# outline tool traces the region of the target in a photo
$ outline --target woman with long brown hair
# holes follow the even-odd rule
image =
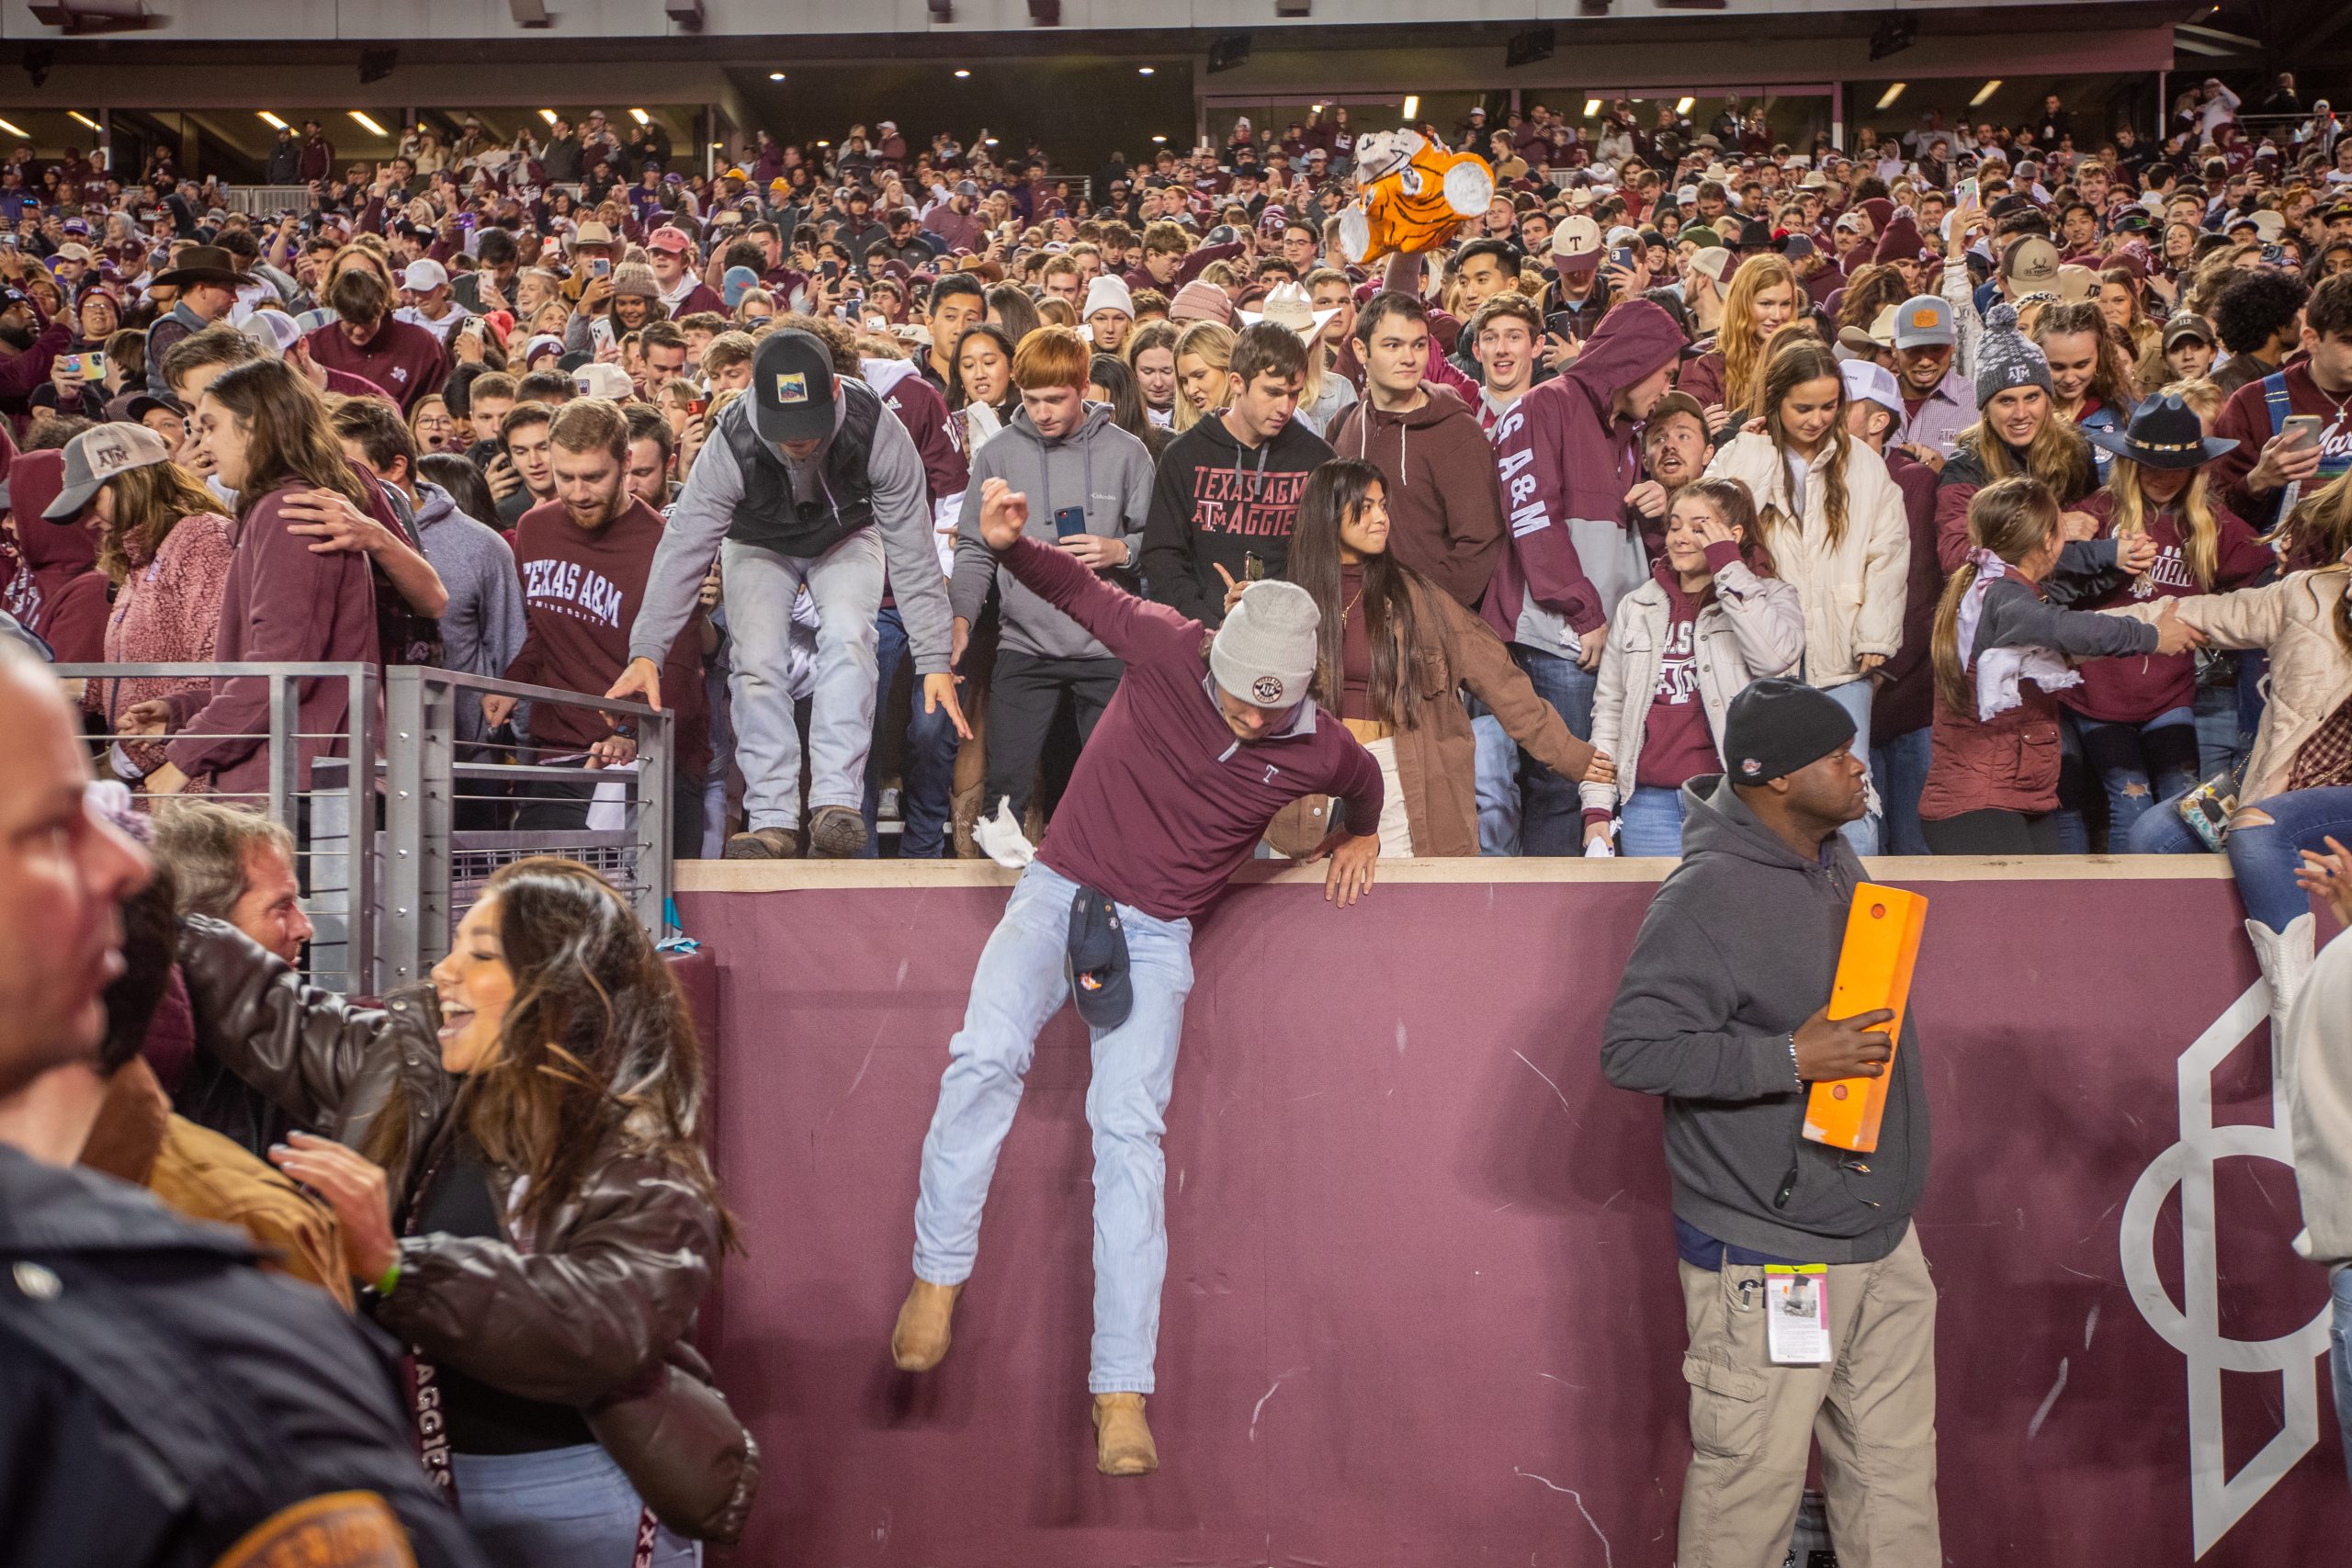
[[[2094,299],[2050,303],[2041,313],[2030,334],[2050,370],[2052,406],[2057,416],[2086,434],[2120,431],[2138,400],[2132,389],[2132,366],[2116,337],[2109,332],[2101,306]],[[2103,483],[2112,456],[2094,442],[2094,466]]]
[[[1732,424],[1734,413],[1752,415],[1765,406],[1763,381],[1769,340],[1805,309],[1804,289],[1789,262],[1775,254],[1750,254],[1738,264],[1726,295],[1715,347],[1690,362],[1680,374],[1677,388],[1690,394],[1705,408],[1711,434],[1719,434]]]
[[[1376,467],[1360,460],[1338,457],[1315,468],[1302,494],[1284,576],[1307,591],[1320,611],[1318,660],[1312,694],[1380,761],[1386,788],[1379,831],[1382,856],[1472,856],[1478,852],[1474,731],[1455,689],[1464,686],[1489,706],[1515,742],[1564,779],[1607,782],[1615,776],[1607,758],[1573,735],[1485,623],[1391,554],[1385,483]],[[1310,798],[1283,812],[1268,834],[1274,847],[1303,855],[1331,831],[1328,810]],[[1373,831],[1374,824],[1350,824],[1351,831]]]
[[[626,902],[592,870],[571,861],[532,857],[503,866],[462,920],[428,985],[396,992],[378,1010],[305,987],[297,973],[224,924],[191,919],[181,963],[207,1049],[320,1137],[297,1133],[270,1157],[334,1208],[365,1311],[413,1352],[425,1465],[454,1488],[455,1502],[490,1557],[523,1568],[628,1562],[643,1525],[652,1526],[652,1562],[673,1568],[697,1561],[690,1538],[733,1540],[758,1480],[757,1452],[690,1344],[696,1312],[734,1230],[702,1149],[702,1062],[694,1025],[673,978]]]
[[[1929,768],[1918,805],[1923,833],[1937,854],[2043,854],[2062,852],[2057,815],[2062,745],[2057,692],[2080,683],[2070,659],[2183,653],[2203,639],[2169,615],[2161,626],[2092,613],[2061,610],[2046,603],[2041,584],[2056,569],[2064,546],[2057,497],[2037,479],[2020,475],[1996,481],[1975,492],[1969,510],[1970,550],[1939,602],[1929,649],[1936,690]]]
[[[1756,501],[1758,537],[1778,576],[1794,585],[1803,603],[1805,626],[1801,678],[1836,698],[1856,719],[1855,754],[1868,756],[1875,673],[1901,647],[1910,547],[1905,499],[1879,453],[1847,429],[1845,383],[1838,358],[1818,342],[1799,338],[1775,351],[1761,392],[1762,430],[1743,432],[1719,449],[1705,477],[1739,480]],[[1876,812],[1846,830],[1858,853],[1876,853]]]
[[[1977,349],[1973,372],[1980,422],[1961,434],[1955,452],[1938,476],[1936,512],[1939,559],[1946,572],[1957,571],[1971,554],[1967,509],[1977,490],[1998,480],[2022,475],[2040,479],[2064,507],[2074,507],[2098,486],[2092,448],[2080,432],[2054,412],[2050,368],[2040,348],[2018,332],[2016,310],[2004,302],[1987,311],[1985,333]]]
[[[233,367],[209,384],[193,411],[193,442],[220,484],[237,494],[236,552],[227,579],[214,657],[221,661],[374,662],[381,655],[368,556],[354,551],[315,551],[307,537],[290,532],[285,509],[295,497],[316,490],[334,493],[368,513],[371,501],[333,430],[323,400],[299,371],[280,359],[263,359]],[[151,795],[169,794],[205,777],[216,792],[258,795],[267,788],[268,682],[257,676],[214,679],[208,700],[188,711],[174,699],[175,737],[144,786]],[[300,682],[300,787],[308,788],[310,763],[328,750],[348,716],[349,682],[323,677]]]

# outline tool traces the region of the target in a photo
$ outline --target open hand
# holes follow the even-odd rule
[[[2339,924],[2352,928],[2352,853],[2335,837],[2326,837],[2327,852],[2304,850],[2296,876],[2297,884],[2308,893],[2318,896],[2329,905]]]
[[[1303,859],[1306,863],[1326,859],[1330,862],[1326,880],[1326,899],[1342,908],[1349,908],[1371,890],[1379,852],[1378,833],[1352,834],[1343,827],[1334,830]]]

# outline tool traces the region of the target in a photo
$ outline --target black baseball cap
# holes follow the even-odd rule
[[[1125,1021],[1133,1004],[1133,990],[1126,941],[1114,901],[1098,890],[1081,886],[1073,897],[1066,955],[1073,1001],[1082,1020],[1093,1028],[1113,1029]]]
[[[837,391],[831,353],[824,343],[813,334],[795,328],[772,332],[761,344],[753,363],[754,423],[761,437],[777,443],[820,439],[831,435],[835,428]]]

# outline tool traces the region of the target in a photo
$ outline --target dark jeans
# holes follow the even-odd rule
[[[514,824],[517,831],[584,831],[598,782],[596,775],[582,768],[580,780],[532,780],[524,782]],[[700,855],[704,811],[703,781],[673,771],[672,781],[672,852],[674,858],[696,858]]]
[[[1921,831],[1918,804],[1931,761],[1930,728],[1922,727],[1899,735],[1882,738],[1873,736],[1870,761],[1872,776],[1880,794],[1883,813],[1883,852],[1895,855],[1924,855],[1931,852]]]
[[[1066,693],[1073,703],[1081,749],[1116,690],[1125,667],[1118,659],[1043,659],[1002,646],[998,654],[989,696],[983,815],[993,815],[999,799],[1009,800],[1015,821],[1025,818],[1041,755]]]
[[[2244,808],[2223,841],[2238,892],[2249,917],[2277,932],[2310,908],[2310,897],[2294,880],[2303,849],[2324,852],[2328,836],[2352,841],[2352,785],[2285,791]],[[2136,853],[2203,853],[2203,846],[2180,817],[2173,796],[2141,817],[2131,834],[2130,850]],[[2244,820],[2248,811],[2268,820]]]
[[[914,681],[900,778],[899,811],[902,829],[899,849],[900,858],[942,858],[945,853],[958,737],[952,718],[944,709],[925,714],[920,677]],[[910,655],[910,643],[898,607],[885,604],[877,617],[877,694],[876,707],[877,727],[891,711],[892,687],[900,666]],[[879,855],[877,823],[882,781],[871,760],[882,750],[878,745],[869,754],[862,807],[867,843],[856,858],[876,858]]]
[[[2133,824],[2159,801],[2187,792],[2199,781],[2199,744],[2192,709],[2180,706],[2143,723],[2106,723],[2076,717],[2086,763],[2104,787],[2108,809],[2109,852],[2123,852]]]
[[[1938,855],[2047,855],[2065,852],[2057,812],[2032,814],[1989,808],[1966,812],[1941,821],[1924,821],[1920,827],[1931,852]]]

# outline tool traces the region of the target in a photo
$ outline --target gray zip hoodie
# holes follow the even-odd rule
[[[1665,1098],[1665,1145],[1677,1215],[1717,1241],[1799,1262],[1868,1263],[1898,1246],[1923,1191],[1929,1155],[1928,1117],[1915,1020],[1907,1015],[1894,1057],[1878,1149],[1855,1155],[1800,1137],[1805,1096],[1793,1073],[1790,1034],[1829,999],[1851,896],[1862,868],[1841,835],[1831,836],[1824,860],[1808,864],[1756,818],[1722,775],[1706,775],[1684,785],[1684,856],[1649,908],[1603,1031],[1602,1068],[1613,1085]]]
[[[984,482],[1000,478],[1028,501],[1026,536],[1052,546],[1058,542],[1057,511],[1083,508],[1086,533],[1124,538],[1128,551],[1121,579],[1131,588],[1140,561],[1154,477],[1152,458],[1142,442],[1113,423],[1109,405],[1091,404],[1078,430],[1057,441],[1043,437],[1024,410],[1016,410],[1009,422],[974,454],[962,509],[949,594],[953,616],[977,622],[992,582],[1000,584],[1002,646],[1043,659],[1113,659],[1111,652],[1065,615],[1012,577],[997,571],[997,557],[980,538],[979,523]]]

